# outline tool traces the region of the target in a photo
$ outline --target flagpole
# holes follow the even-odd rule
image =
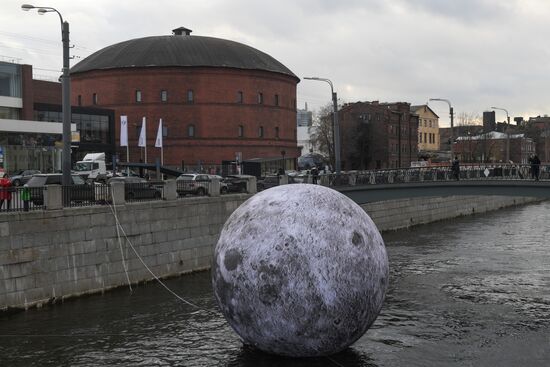
[[[127,163],[129,163],[129,146],[127,143],[126,147],[127,161]],[[127,176],[131,175],[129,173],[129,165],[127,165]]]
[[[145,163],[147,163],[147,152],[146,135],[146,119],[147,118],[143,117],[143,121],[142,128],[145,129],[144,134],[144,145],[145,159]]]

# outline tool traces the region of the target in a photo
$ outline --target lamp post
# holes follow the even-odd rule
[[[335,166],[336,174],[340,176],[341,170],[340,145],[340,135],[338,117],[337,94],[334,90],[331,80],[325,78],[313,77],[304,77],[305,80],[313,80],[326,82],[330,85],[333,104],[333,133],[335,161]]]
[[[504,163],[508,164],[510,160],[510,138],[509,134],[510,122],[510,117],[508,112],[506,109],[498,107],[491,107],[491,109],[496,110],[500,110],[505,112],[507,117],[506,139],[506,162]]]
[[[59,11],[51,7],[37,7],[29,4],[25,4],[20,7],[24,11],[28,11],[32,9],[38,9],[38,14],[43,15],[49,12],[54,12],[58,14],[61,24],[63,51],[62,98],[62,112],[63,116],[62,121],[62,139],[63,143],[62,154],[62,185],[71,185],[71,182],[71,111],[70,97],[69,54],[69,23],[63,20],[63,18]]]
[[[440,101],[445,102],[448,104],[450,113],[450,137],[451,143],[450,141],[451,161],[453,158],[454,154],[453,143],[454,137],[453,133],[454,119],[453,121],[454,115],[453,108],[450,101],[446,99],[436,98],[430,98],[429,101]]]

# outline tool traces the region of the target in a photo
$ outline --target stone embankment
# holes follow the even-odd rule
[[[153,277],[136,255],[136,251],[146,265],[159,277],[167,277],[210,268],[213,250],[222,226],[233,211],[251,195],[245,194],[190,198],[116,205],[116,217],[114,207],[105,206],[57,209],[35,212],[0,214],[0,310],[38,306],[85,294],[101,292],[128,284],[127,274],[131,283],[150,281]],[[419,198],[381,202],[362,205],[381,231],[392,230],[430,222],[532,202],[537,199],[516,197],[462,197]],[[124,231],[117,231],[116,218]]]

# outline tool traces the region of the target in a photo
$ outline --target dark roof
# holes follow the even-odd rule
[[[425,107],[431,111],[436,117],[436,118],[440,118],[439,117],[428,105],[424,104],[425,105],[411,105],[410,108],[411,112],[415,112],[421,108],[423,108]]]
[[[269,55],[249,46],[236,42],[217,38],[185,35],[175,35],[171,36],[154,36],[129,40],[106,47],[89,56],[71,68],[72,74],[95,70],[101,70],[121,68],[160,67],[220,67],[250,70],[260,70],[284,74],[293,77],[299,82],[299,78],[281,63]]]

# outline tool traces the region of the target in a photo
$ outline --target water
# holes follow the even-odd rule
[[[131,294],[125,289],[66,302],[62,304],[10,315],[0,315],[0,366],[93,366],[102,365],[141,366],[355,366],[550,366],[550,260],[548,223],[550,206],[549,202],[487,214],[457,219],[384,235],[390,260],[391,276],[386,302],[379,317],[371,329],[347,351],[329,358],[299,360],[274,357],[244,347],[216,309],[211,292],[210,273],[200,273],[167,281],[168,286],[207,311],[198,311],[176,299],[155,283],[141,285]]]

